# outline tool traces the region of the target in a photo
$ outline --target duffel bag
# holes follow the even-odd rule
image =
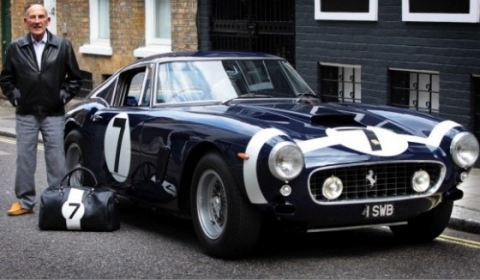
[[[120,228],[120,221],[117,197],[115,191],[111,189],[99,186],[98,182],[93,172],[87,168],[81,166],[77,166],[68,172],[62,180],[60,186],[51,186],[44,190],[40,197],[39,228],[42,230],[66,230],[89,231],[113,231]],[[83,177],[87,174],[92,177],[95,184],[94,186],[72,186],[70,182],[72,175],[76,172],[83,172]]]

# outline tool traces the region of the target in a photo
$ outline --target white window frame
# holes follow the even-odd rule
[[[480,0],[470,0],[470,14],[462,14],[454,13],[456,14],[434,13],[410,13],[409,0],[402,0],[402,21],[423,22],[451,22],[478,23],[480,20]]]
[[[151,55],[164,53],[172,51],[172,46],[171,39],[161,38],[155,38],[155,29],[150,27],[155,26],[156,21],[155,14],[155,0],[145,0],[145,46],[138,48],[134,50],[134,56],[138,58],[145,57]],[[172,10],[169,11],[172,13]]]
[[[334,20],[357,21],[378,21],[378,0],[369,0],[369,9],[370,9],[368,13],[360,13],[338,12],[322,12],[320,8],[322,0],[315,0],[315,6],[314,4],[315,14],[315,20]],[[354,1],[356,0],[351,0]]]
[[[90,27],[90,43],[85,45],[81,46],[79,50],[80,53],[97,55],[112,56],[113,52],[111,45],[110,39],[99,38],[99,31],[98,27],[99,25],[98,16],[99,18],[98,9],[98,0],[89,0],[89,5]],[[111,15],[108,15],[109,20]]]

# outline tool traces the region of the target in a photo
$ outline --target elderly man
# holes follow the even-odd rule
[[[16,110],[17,156],[16,160],[15,193],[18,201],[14,203],[8,212],[9,217],[32,213],[36,198],[35,179],[37,143],[39,132],[44,140],[47,175],[47,181],[49,186],[59,185],[66,172],[63,138],[65,103],[72,99],[79,90],[82,77],[71,43],[62,37],[57,36],[46,30],[51,20],[44,6],[39,4],[33,4],[26,9],[24,23],[29,32],[24,36],[14,41],[8,46],[6,56],[0,76],[0,87]]]

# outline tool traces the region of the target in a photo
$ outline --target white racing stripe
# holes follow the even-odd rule
[[[258,204],[263,204],[267,203],[267,202],[261,191],[258,181],[258,178],[256,170],[258,157],[261,149],[265,143],[274,137],[281,135],[286,135],[285,133],[277,129],[269,128],[260,131],[254,135],[248,144],[246,150],[246,154],[249,155],[249,159],[244,162],[243,175],[245,183],[246,189],[247,194],[251,203]]]
[[[445,135],[452,129],[461,125],[452,121],[443,121],[433,128],[428,138],[409,135],[395,134],[389,130],[377,127],[368,127],[365,129],[375,132],[382,147],[380,151],[372,151],[369,143],[365,141],[363,134],[359,132],[364,128],[358,128],[358,130],[348,130],[342,131],[342,127],[332,129],[330,128],[326,130],[328,136],[304,141],[298,141],[297,144],[305,154],[316,150],[336,145],[341,145],[366,154],[370,154],[378,156],[394,156],[403,153],[408,147],[408,142],[423,144],[438,148]]]
[[[435,147],[439,147],[441,142],[444,137],[452,128],[457,127],[462,125],[452,121],[444,121],[435,126],[435,127],[430,134],[428,138],[428,143],[433,146]]]
[[[110,121],[106,129],[104,141],[104,146],[105,160],[109,171],[116,181],[123,182],[126,180],[130,170],[131,160],[131,149],[130,126],[129,115],[125,113],[120,113],[113,117]]]
[[[66,221],[66,225],[68,230],[81,230],[81,220],[85,213],[85,208],[82,202],[84,191],[76,188],[70,188],[69,194],[67,199],[64,203],[62,207],[62,214]]]
[[[329,137],[324,137],[322,138],[318,138],[310,140],[305,141],[297,142],[297,144],[300,148],[304,154],[308,153],[315,150],[320,149],[327,147],[333,146],[339,144],[336,139]]]

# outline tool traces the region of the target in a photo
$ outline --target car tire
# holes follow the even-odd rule
[[[71,170],[75,167],[80,166],[84,167],[84,156],[85,146],[83,138],[81,134],[78,130],[74,129],[75,130],[70,131],[65,138],[64,144],[67,170]],[[71,176],[69,184],[71,185],[84,186],[93,186],[95,183],[93,179],[90,175],[85,176],[82,172],[76,172]]]
[[[390,228],[394,235],[404,241],[418,243],[431,241],[438,237],[446,228],[449,222],[453,207],[453,201],[444,201],[431,210],[409,220],[407,225],[395,226],[391,226]]]
[[[192,181],[191,204],[193,222],[196,233],[206,253],[211,256],[222,258],[232,258],[241,256],[253,249],[259,237],[261,225],[261,216],[257,209],[247,201],[246,197],[241,193],[236,183],[230,173],[228,166],[222,157],[217,153],[208,153],[199,161],[194,172]]]

